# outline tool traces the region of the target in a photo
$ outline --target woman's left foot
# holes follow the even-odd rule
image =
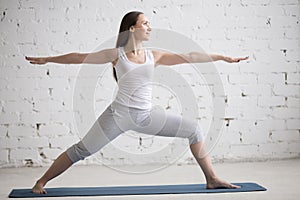
[[[207,185],[206,188],[209,189],[227,188],[234,189],[240,188],[240,186],[234,185],[218,178],[216,178],[212,180],[208,182],[207,181]]]

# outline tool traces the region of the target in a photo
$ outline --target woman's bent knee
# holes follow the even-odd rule
[[[189,139],[189,143],[190,145],[195,144],[199,142],[204,140],[204,138],[202,130],[200,125],[198,124],[196,128],[194,133],[187,139]]]
[[[86,148],[83,144],[81,140],[80,142],[77,142],[79,143],[73,145],[69,148],[68,148],[66,152],[71,161],[74,163],[80,160],[82,160],[91,155],[91,154]]]

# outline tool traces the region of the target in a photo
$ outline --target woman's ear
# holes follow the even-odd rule
[[[132,25],[129,30],[130,32],[134,32],[135,30],[135,29]]]

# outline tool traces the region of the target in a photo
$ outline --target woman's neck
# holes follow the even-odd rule
[[[130,37],[127,43],[124,47],[124,51],[127,53],[131,52],[132,53],[135,55],[138,55],[143,48],[142,42],[140,41],[138,41],[131,37],[131,39]]]

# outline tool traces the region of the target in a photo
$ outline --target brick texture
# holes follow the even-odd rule
[[[67,147],[80,140],[95,120],[112,100],[117,88],[109,65],[98,66],[92,65],[62,65],[50,63],[46,65],[32,65],[25,61],[24,56],[49,56],[73,52],[91,52],[100,47],[113,47],[116,41],[110,37],[116,36],[122,16],[129,10],[143,10],[150,20],[153,28],[165,29],[183,35],[207,52],[223,54],[231,56],[249,56],[249,61],[233,64],[220,62],[199,65],[200,74],[192,66],[184,65],[175,66],[171,69],[181,74],[194,94],[198,107],[198,113],[195,117],[202,122],[214,161],[232,160],[282,159],[300,156],[300,28],[300,5],[298,0],[251,1],[215,0],[208,1],[202,0],[181,1],[173,0],[152,1],[142,0],[131,1],[105,0],[49,0],[45,1],[31,0],[1,0],[0,9],[0,167],[11,166],[46,166]],[[158,138],[152,139],[136,133],[126,133],[117,139],[98,153],[80,163],[99,164],[105,163],[113,165],[162,163],[169,164],[175,160],[179,163],[190,163],[193,157],[187,150],[187,142],[179,139]],[[163,107],[166,111],[180,113],[181,109],[193,112],[188,106],[182,108],[177,96],[169,90],[187,87],[173,82],[169,88],[157,87],[154,91],[153,102]],[[213,135],[214,121],[221,119],[221,127],[217,127],[217,135]],[[217,112],[214,119],[214,103],[224,108],[225,112]],[[163,44],[175,45],[180,42],[162,38]],[[182,53],[187,52],[190,48],[182,44]],[[136,158],[136,154],[149,155],[141,158]],[[173,76],[162,76],[158,78],[166,79]]]

